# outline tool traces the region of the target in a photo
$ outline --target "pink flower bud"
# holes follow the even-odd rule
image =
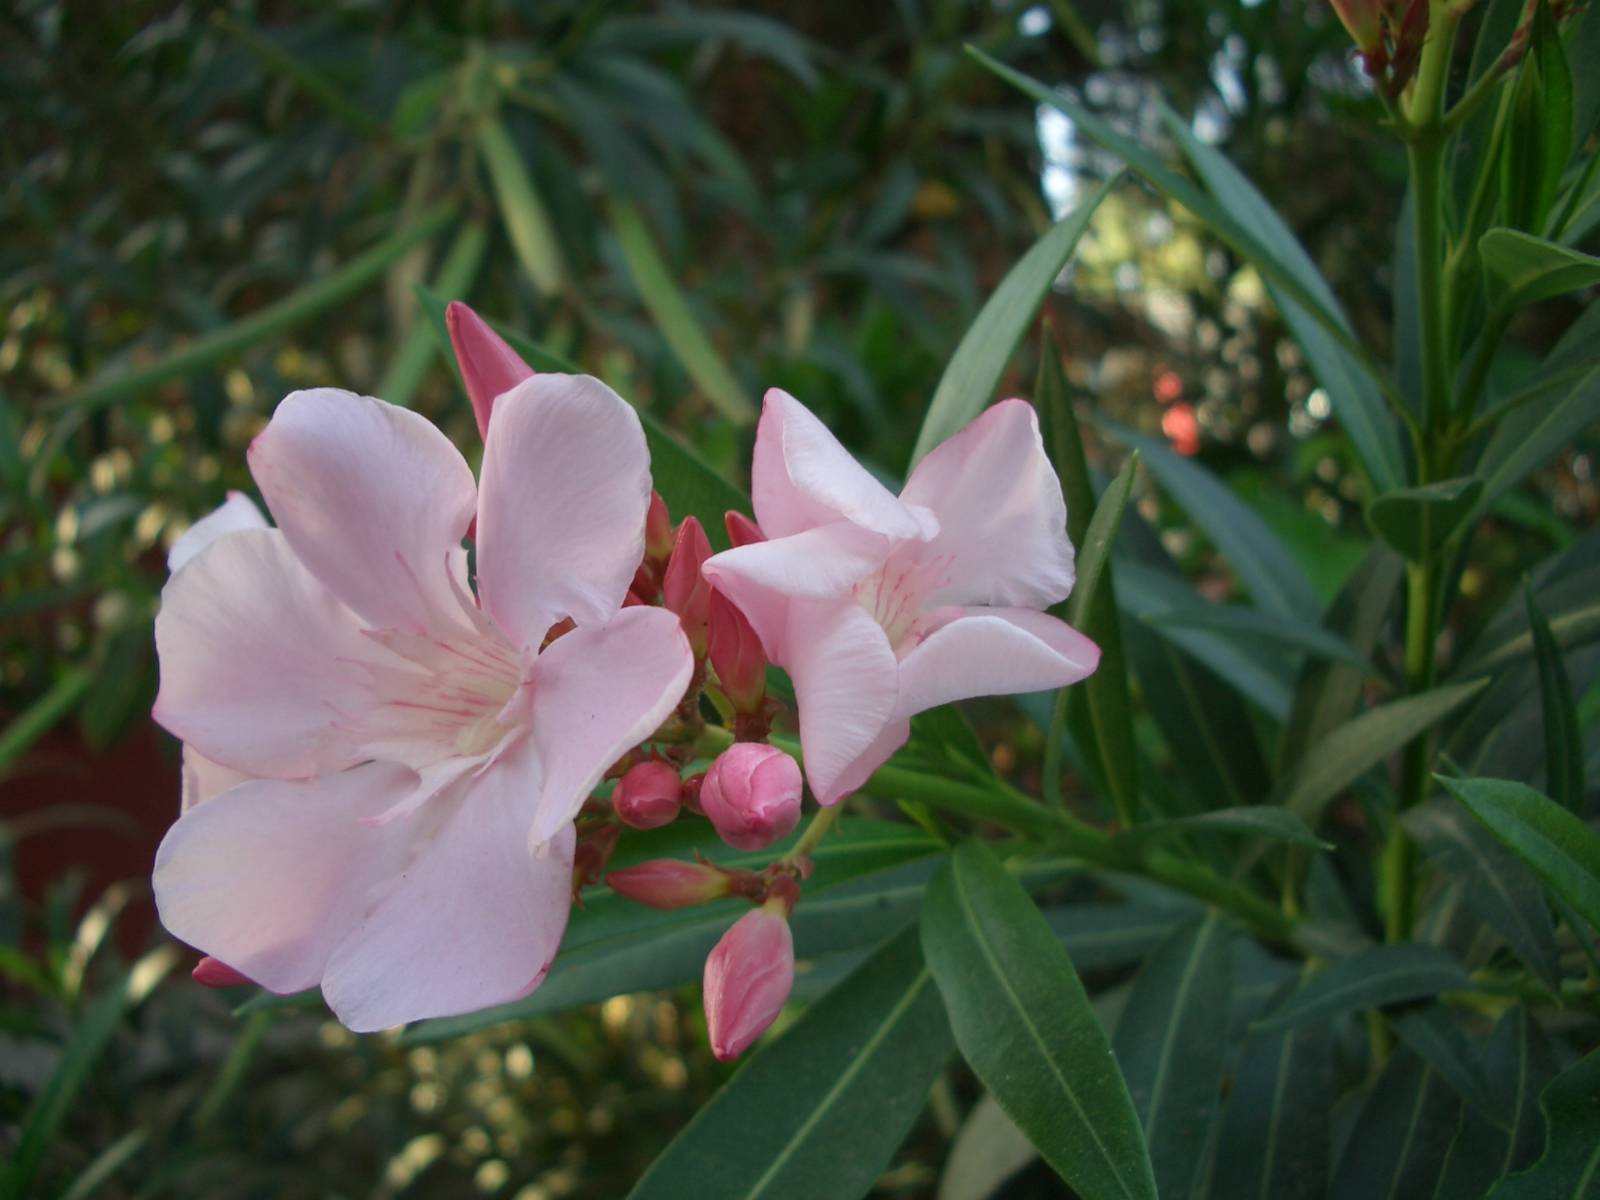
[[[763,849],[792,832],[801,816],[802,781],[799,765],[784,752],[764,743],[742,742],[732,745],[718,757],[707,772],[699,793],[699,805],[725,842],[738,849],[750,851]]]
[[[758,712],[764,695],[767,661],[759,637],[739,609],[718,591],[712,590],[709,600],[708,637],[708,656],[724,693],[737,712],[747,714]]]
[[[674,536],[668,509],[659,492],[652,490],[646,521],[645,560],[659,564],[666,561],[673,548]]]
[[[623,775],[617,784],[612,797],[613,808],[621,821],[635,829],[651,829],[666,825],[676,818],[680,810],[681,781],[677,769],[663,761],[651,760],[636,764]]]
[[[253,981],[230,966],[211,956],[203,956],[190,974],[194,981],[208,988],[220,988],[251,984]]]
[[[671,555],[666,567],[662,585],[664,606],[679,616],[697,661],[704,658],[706,651],[710,588],[701,573],[701,566],[711,554],[710,544],[698,519],[690,515],[680,524]]]
[[[794,957],[792,933],[785,917],[764,907],[747,913],[726,932],[705,962],[703,993],[710,1045],[717,1059],[726,1062],[734,1060],[772,1024],[790,995],[794,979]]]
[[[446,308],[446,325],[465,389],[470,400],[481,436],[486,438],[493,400],[534,374],[533,370],[473,309],[458,301],[452,301]]]
[[[734,510],[730,510],[725,513],[725,525],[731,545],[735,548],[767,540],[764,534],[753,520]]]
[[[637,902],[662,910],[670,910],[702,904],[731,895],[731,880],[728,874],[708,864],[666,859],[656,859],[609,873],[605,882],[617,893]]]

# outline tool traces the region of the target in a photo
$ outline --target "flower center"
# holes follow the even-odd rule
[[[879,570],[856,585],[853,592],[855,598],[883,629],[891,645],[897,649],[911,632],[924,607],[924,602],[931,593],[947,582],[948,556],[925,558],[921,554],[923,543],[907,542],[892,552]]]

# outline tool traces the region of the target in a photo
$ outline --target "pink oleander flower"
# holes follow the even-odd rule
[[[641,557],[650,489],[647,451],[636,414],[606,386],[591,378],[547,374],[507,384],[493,354],[463,360],[487,437],[480,483],[450,441],[420,415],[332,388],[298,392],[284,400],[250,450],[250,466],[277,527],[237,496],[179,540],[155,629],[162,681],[154,716],[185,743],[185,810],[158,850],[153,881],[161,920],[174,935],[270,990],[286,993],[318,985],[342,1022],[360,1032],[485,1007],[525,996],[543,979],[566,926],[572,883],[575,815],[609,766],[658,727],[680,700],[694,665],[676,617],[659,608],[619,609]],[[476,520],[476,591],[469,585],[463,537]],[[545,645],[547,633],[570,617],[573,627]]]
[[[612,795],[613,810],[623,823],[638,830],[657,828],[673,821],[679,815],[682,784],[678,770],[668,763],[656,759],[634,764],[618,781]]]
[[[754,851],[763,849],[791,833],[800,819],[802,803],[802,782],[799,766],[792,757],[766,743],[738,742],[724,750],[706,772],[699,791],[698,804],[724,842],[740,850]]]
[[[746,914],[727,931],[706,960],[703,981],[703,998],[711,1048],[719,1061],[732,1061],[759,1038],[778,1016],[792,991],[794,976],[793,940],[784,903],[776,900]]]
[[[1018,399],[998,403],[930,453],[914,470],[898,499],[854,461],[819,420],[788,393],[768,391],[756,439],[752,493],[756,518],[766,539],[725,551],[708,560],[703,572],[748,617],[770,659],[790,672],[797,700],[806,774],[819,801],[829,806],[856,789],[908,739],[911,715],[957,699],[1055,688],[1083,679],[1098,666],[1099,648],[1060,620],[1038,611],[1065,599],[1074,583],[1073,560],[1061,487],[1044,453],[1034,409]]]

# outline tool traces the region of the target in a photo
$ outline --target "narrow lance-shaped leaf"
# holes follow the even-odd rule
[[[1229,1002],[1233,985],[1228,931],[1222,918],[1215,913],[1179,929],[1162,942],[1142,966],[1117,1026],[1114,1048],[1145,1133],[1160,1196],[1190,1196],[1222,1093],[1224,1061],[1228,1047]]]
[[[610,206],[611,225],[631,277],[641,297],[654,318],[663,337],[707,400],[727,418],[743,426],[755,421],[755,407],[696,318],[663,259],[639,210],[629,201],[613,199]]]
[[[1135,1111],[1110,1046],[1064,949],[1023,889],[981,842],[961,844],[927,891],[921,918],[923,950],[944,999],[958,1046],[983,1083],[1051,1165],[1086,1200],[1157,1196],[1150,1161]]]
[[[1462,1103],[1437,1072],[1406,1050],[1393,1054],[1358,1114],[1329,1191],[1330,1200],[1401,1200],[1430,1196],[1454,1135]]]
[[[1531,585],[1524,581],[1524,601],[1538,669],[1544,734],[1547,787],[1553,799],[1570,811],[1581,814],[1584,798],[1584,746],[1572,689],[1560,650],[1534,597]]]
[[[478,146],[488,169],[497,205],[519,263],[541,296],[549,298],[562,290],[565,267],[558,239],[545,206],[513,140],[498,119],[488,118],[479,127]]]
[[[1485,779],[1452,779],[1440,776],[1438,781],[1468,809],[1490,832],[1526,863],[1550,892],[1568,903],[1587,922],[1600,928],[1600,837],[1578,817],[1522,783]]]
[[[1485,233],[1479,243],[1479,254],[1485,270],[1503,295],[1502,303],[1511,308],[1521,307],[1568,292],[1582,290],[1600,282],[1600,259],[1518,230],[1495,227]]]
[[[1327,1115],[1334,1101],[1332,1027],[1326,1022],[1313,1022],[1276,1030],[1252,1032],[1245,1042],[1221,1132],[1210,1194],[1222,1200],[1325,1200],[1331,1146]],[[1283,997],[1292,996],[1296,985],[1292,982],[1284,988]]]
[[[1101,560],[1091,606],[1068,598],[1079,629],[1101,646],[1099,669],[1085,682],[1058,692],[1047,737],[1044,768],[1045,798],[1055,806],[1061,805],[1062,746],[1068,727],[1085,753],[1094,755],[1095,775],[1104,780],[1115,811],[1126,825],[1137,816],[1138,774],[1126,654],[1116,602],[1114,576],[1108,560]],[[1092,514],[1098,508],[1072,400],[1061,366],[1062,351],[1048,322],[1041,346],[1040,368],[1034,401],[1041,414],[1050,459],[1060,477],[1068,508],[1068,531],[1075,547],[1085,547]],[[1079,561],[1080,587],[1084,571]]]
[[[1405,1010],[1393,1016],[1389,1023],[1400,1041],[1435,1071],[1467,1103],[1475,1106],[1492,1119],[1500,1119],[1489,1084],[1474,1054],[1474,1048],[1461,1030],[1451,1010],[1441,1003]]]
[[[975,418],[992,399],[1008,363],[1038,309],[1073,252],[1100,203],[1115,183],[1113,178],[1048,231],[1007,274],[960,341],[934,393],[912,453],[912,465]]]
[[[388,402],[403,407],[409,407],[439,347],[437,338],[416,336],[417,328],[414,320],[406,329],[394,358],[379,385],[377,395]],[[449,299],[465,298],[483,263],[488,247],[488,230],[482,221],[473,221],[465,224],[452,244],[433,281],[433,291]]]
[[[1540,1106],[1546,1118],[1547,1138],[1544,1154],[1528,1170],[1503,1180],[1488,1193],[1488,1200],[1581,1200],[1593,1196],[1600,1183],[1600,1102],[1600,1050],[1595,1050],[1551,1081],[1540,1096]]]
[[[1375,947],[1353,957],[1332,964],[1312,978],[1295,997],[1256,1027],[1264,1031],[1371,1009],[1473,987],[1470,975],[1452,956],[1437,947],[1415,943],[1397,943]]]
[[[1480,516],[1498,499],[1600,417],[1600,365],[1586,371],[1563,375],[1549,386],[1550,396],[1525,405],[1500,422],[1477,464],[1477,471],[1486,481],[1471,520]]]
[[[1503,937],[1508,947],[1553,990],[1559,986],[1560,964],[1547,904],[1537,883],[1522,864],[1452,800],[1443,799],[1411,809],[1400,820],[1433,864],[1463,885],[1461,895],[1469,910]]]
[[[761,1200],[823,1196],[852,1200],[870,1191],[924,1106],[928,1092],[954,1047],[939,995],[924,964],[914,929],[905,931],[823,998],[778,1039],[764,1047],[705,1105],[660,1156],[631,1193],[632,1200],[721,1197]]]
[[[1332,849],[1331,844],[1317,837],[1296,814],[1283,808],[1265,805],[1216,809],[1190,816],[1147,822],[1116,836],[1116,843],[1123,845],[1141,845],[1184,835],[1213,833],[1250,838],[1263,838],[1318,850]]]
[[[1367,507],[1367,523],[1384,541],[1412,561],[1421,561],[1428,557],[1452,535],[1475,505],[1483,490],[1483,480],[1473,477],[1441,481],[1423,486],[1398,489],[1380,495]]]

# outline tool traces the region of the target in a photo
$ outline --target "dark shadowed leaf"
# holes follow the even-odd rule
[[[1332,849],[1331,844],[1315,836],[1300,817],[1285,809],[1261,805],[1213,810],[1191,816],[1154,821],[1117,835],[1118,844],[1143,844],[1189,834],[1216,833],[1249,838],[1262,838],[1315,849]]]
[[[1064,949],[1023,889],[983,843],[967,842],[958,847],[928,890],[921,918],[923,947],[945,1003],[958,1046],[986,1087],[1060,1175],[1088,1200],[1156,1196],[1150,1161],[1135,1112],[1110,1046]]]
[[[1117,1026],[1113,1045],[1146,1136],[1159,1195],[1189,1196],[1204,1156],[1204,1149],[1222,1093],[1232,976],[1229,937],[1224,921],[1215,913],[1172,932],[1142,966]]]
[[[1584,747],[1573,692],[1559,647],[1535,599],[1531,586],[1525,582],[1524,599],[1539,678],[1545,749],[1546,787],[1552,799],[1574,813],[1581,813],[1584,799]]]
[[[826,1196],[853,1200],[869,1191],[908,1132],[954,1047],[939,995],[923,962],[915,929],[908,929],[809,1009],[787,1032],[761,1049],[698,1113],[661,1155],[631,1193],[633,1200],[720,1197],[748,1200]]]
[[[1375,947],[1329,966],[1312,978],[1291,1000],[1257,1027],[1265,1031],[1314,1020],[1325,1021],[1337,1016],[1472,987],[1471,977],[1453,957],[1437,947],[1415,943],[1400,943]]]
[[[1490,1191],[1488,1200],[1585,1200],[1600,1191],[1600,1051],[1593,1051],[1552,1080],[1540,1094],[1540,1106],[1545,1118],[1547,1134],[1545,1151],[1529,1170],[1507,1178]]]
[[[1390,491],[1379,496],[1368,506],[1366,514],[1369,526],[1385,541],[1409,560],[1419,561],[1428,556],[1452,534],[1475,505],[1483,489],[1483,480],[1473,477],[1464,477]]]
[[[1438,1073],[1407,1050],[1395,1052],[1361,1107],[1329,1191],[1330,1200],[1403,1200],[1431,1195],[1441,1167],[1455,1133],[1462,1102]]]
[[[1488,1081],[1490,1106],[1501,1115],[1501,1120],[1490,1120],[1479,1108],[1465,1107],[1435,1192],[1435,1200],[1452,1200],[1460,1196],[1481,1196],[1490,1184],[1507,1174],[1527,1167],[1539,1156],[1543,1143],[1544,1121],[1538,1106],[1539,1093],[1558,1070],[1552,1048],[1524,1005],[1510,1008],[1497,1024],[1483,1052],[1483,1073]]]

